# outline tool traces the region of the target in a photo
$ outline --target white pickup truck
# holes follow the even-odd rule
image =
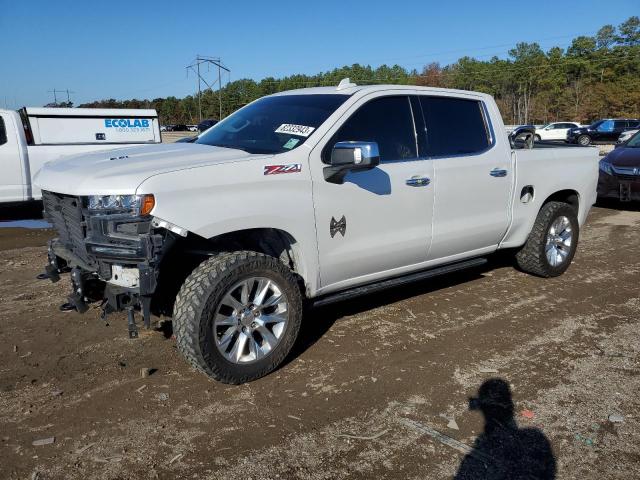
[[[97,109],[75,108],[35,108],[27,107],[19,111],[7,110],[0,110],[0,168],[2,172],[0,176],[0,204],[16,203],[40,199],[40,190],[32,185],[32,178],[46,162],[65,156],[114,149],[123,146],[157,143],[161,141],[157,111],[150,109]]]
[[[275,369],[289,352],[299,332],[305,306],[320,305],[477,265],[498,250],[512,249],[520,269],[545,278],[560,275],[569,267],[577,247],[579,232],[596,197],[599,152],[593,148],[543,145],[521,150],[505,134],[501,116],[492,96],[473,92],[409,86],[358,86],[345,80],[338,86],[287,91],[256,100],[203,133],[196,142],[122,149],[117,157],[101,152],[48,163],[35,179],[43,191],[45,211],[60,236],[51,242],[45,276],[56,282],[62,272],[71,271],[72,291],[64,308],[86,311],[89,302],[101,302],[104,313],[127,309],[130,337],[138,336],[134,312],[140,311],[147,328],[151,313],[171,316],[179,350],[193,366],[213,378],[230,384],[251,381]]]

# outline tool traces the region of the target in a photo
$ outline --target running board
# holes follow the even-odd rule
[[[390,288],[404,285],[430,278],[469,268],[481,266],[487,263],[487,258],[475,258],[473,259],[446,265],[427,270],[409,274],[402,276],[373,283],[326,295],[314,300],[313,299],[313,307],[322,306],[354,298]]]

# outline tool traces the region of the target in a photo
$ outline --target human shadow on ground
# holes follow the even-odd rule
[[[556,478],[556,461],[549,441],[539,428],[519,428],[514,417],[514,406],[509,385],[505,380],[497,378],[486,380],[479,388],[477,397],[469,399],[469,409],[481,411],[485,421],[484,430],[475,440],[472,451],[465,456],[455,476],[455,480],[504,480],[529,479],[551,480]]]

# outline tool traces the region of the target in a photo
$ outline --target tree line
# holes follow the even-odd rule
[[[402,84],[451,88],[484,92],[495,96],[506,124],[546,123],[551,121],[570,120],[586,123],[598,118],[617,117],[640,118],[640,17],[633,16],[618,26],[605,25],[593,36],[581,36],[574,38],[568,48],[554,47],[545,52],[538,43],[519,43],[509,51],[507,58],[492,57],[488,61],[466,56],[444,67],[437,63],[429,63],[420,70],[409,70],[399,65],[374,67],[356,64],[313,75],[298,74],[280,78],[267,77],[259,81],[242,79],[231,82],[218,91],[205,90],[200,97],[203,118],[219,119],[219,94],[222,98],[223,117],[261,96],[297,88],[337,85],[340,80],[347,77],[359,84]],[[191,95],[180,99],[172,96],[150,100],[102,100],[79,105],[83,107],[108,108],[156,108],[163,123],[198,123],[198,97]]]

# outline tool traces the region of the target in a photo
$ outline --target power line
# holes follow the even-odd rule
[[[188,76],[188,71],[191,70],[196,74],[197,80],[197,95],[198,99],[199,121],[202,121],[201,95],[202,95],[201,83],[204,83],[213,93],[213,88],[217,83],[218,87],[219,113],[219,120],[222,120],[222,75],[221,73],[223,70],[228,73],[230,79],[230,69],[225,66],[224,65],[219,57],[213,57],[197,55],[194,61],[186,67]],[[212,65],[217,67],[217,77],[211,85],[207,81],[201,74],[200,66],[204,64],[209,67]]]
[[[573,39],[584,36],[591,36],[597,33],[596,31],[561,35],[546,37],[513,43],[509,43],[496,45],[477,47],[469,49],[469,48],[435,51],[427,53],[421,53],[414,55],[398,57],[391,57],[372,59],[364,62],[365,64],[384,62],[384,63],[429,57],[435,57],[446,54],[466,53],[469,57],[471,52],[476,52],[499,48],[509,47],[513,48],[517,43],[543,43],[551,40],[564,39],[569,38]],[[332,67],[328,67],[319,69],[321,70]],[[509,53],[507,52],[498,52],[501,53]]]

